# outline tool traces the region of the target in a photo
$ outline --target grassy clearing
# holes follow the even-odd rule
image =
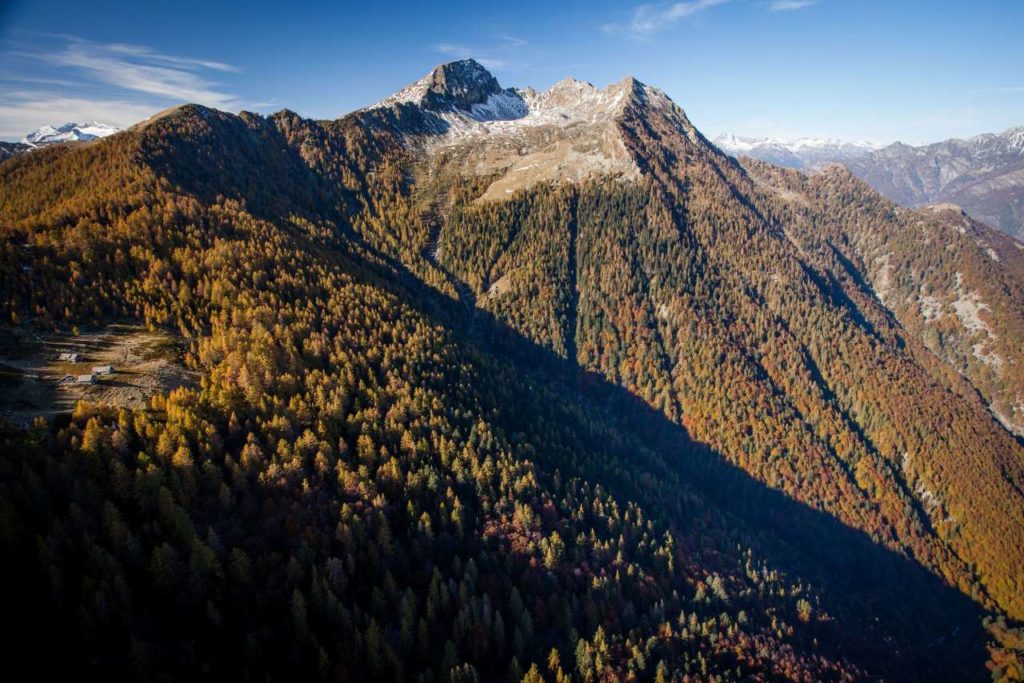
[[[193,384],[193,376],[182,367],[180,339],[164,331],[153,331],[139,325],[114,324],[101,328],[65,334],[37,334],[30,330],[12,327],[0,328],[0,416],[18,424],[28,424],[35,415],[52,415],[70,411],[79,399],[140,409],[154,393],[164,393],[182,385]],[[111,365],[115,372],[110,375],[97,375],[95,385],[80,385],[73,381],[62,383],[62,378],[91,374],[93,366]],[[78,363],[60,360],[61,353],[79,353]]]

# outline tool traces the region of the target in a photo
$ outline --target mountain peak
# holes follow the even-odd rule
[[[380,105],[407,103],[417,104],[429,110],[442,111],[453,109],[467,110],[478,104],[484,104],[490,96],[503,92],[496,78],[476,60],[468,58],[439,65],[421,79],[382,101]]]
[[[45,125],[30,133],[21,140],[21,143],[37,147],[72,141],[85,141],[105,137],[119,131],[119,127],[95,121],[83,123],[69,122],[57,127]]]

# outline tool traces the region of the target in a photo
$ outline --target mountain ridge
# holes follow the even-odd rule
[[[814,170],[829,163],[852,161],[884,147],[882,145],[866,141],[846,141],[842,139],[806,137],[791,139],[772,137],[748,137],[725,133],[715,137],[711,140],[724,151],[733,156],[748,156],[755,159],[800,170]]]
[[[677,106],[661,93],[632,79],[626,79],[620,86],[624,95],[619,121],[615,121],[612,132],[617,142],[625,145],[634,161],[655,164],[645,175],[664,178],[665,189],[671,193],[681,192],[676,183],[689,174],[688,167],[710,163],[719,177],[736,175],[724,158],[716,156],[717,151],[696,130]],[[472,154],[478,154],[482,148],[475,145],[473,137],[465,134],[464,123],[471,130],[505,133],[503,121],[478,120],[468,111],[456,112],[457,119],[446,121],[449,127],[430,127],[424,132],[417,127],[399,133],[411,133],[415,136],[402,144],[413,154],[438,155],[444,159],[441,167],[433,169],[428,177],[464,177],[465,173],[480,173],[483,169],[474,157],[470,168],[444,145],[446,141],[455,140],[457,150],[461,144]],[[484,178],[499,174],[499,180],[506,180],[511,173],[537,158],[530,147],[515,147],[502,142],[499,135],[499,155],[485,173]],[[475,300],[500,307],[506,296],[493,301],[479,298],[488,283],[467,271],[457,262],[445,262],[444,266],[458,277],[453,286],[458,290],[468,284],[477,293]],[[540,126],[543,149],[551,147],[551,135],[562,136],[571,153],[578,139],[574,137],[580,129],[593,132],[594,126],[574,124],[564,129],[573,132],[570,136],[560,127]],[[536,186],[534,182],[520,183],[517,178],[512,187],[504,187],[492,181],[480,199],[506,198]],[[548,167],[552,174],[541,182],[574,179],[573,169],[562,156],[557,156]],[[565,350],[581,346],[580,340],[570,345],[571,329],[560,332],[553,328],[550,343]],[[448,251],[447,233],[442,229],[437,249],[442,256]],[[515,126],[527,120],[528,115],[513,120],[513,136],[520,132]],[[671,140],[674,147],[663,150],[659,140]],[[557,308],[567,303],[556,298],[550,302]],[[640,353],[665,353],[656,349],[657,345]],[[592,147],[592,140],[585,136],[582,142],[587,148]],[[645,149],[645,140],[655,141],[655,147]],[[416,259],[421,249],[416,250],[405,258]],[[524,137],[514,137],[517,146],[524,144]],[[597,158],[607,158],[608,152],[600,151]],[[570,308],[567,312],[571,321],[575,315]],[[460,249],[473,248],[472,244],[463,244]],[[751,214],[751,220],[763,220],[755,214]],[[1015,421],[1020,418],[1004,415]]]
[[[629,79],[603,91],[569,80],[515,118],[488,118],[477,91],[453,109],[400,101],[330,121],[311,121],[285,111],[266,117],[185,106],[96,145],[57,147],[0,164],[0,216],[14,243],[36,246],[4,252],[5,315],[60,327],[128,315],[181,330],[190,364],[204,381],[124,418],[83,406],[62,436],[37,428],[39,459],[2,472],[5,485],[48,486],[89,513],[48,517],[32,506],[25,513],[52,547],[92,514],[107,520],[99,548],[124,566],[140,605],[180,596],[182,633],[215,611],[262,645],[267,633],[293,632],[295,656],[273,647],[225,648],[225,655],[287,671],[284,661],[380,680],[409,670],[437,676],[511,675],[554,657],[582,680],[601,674],[652,680],[661,666],[693,676],[815,678],[982,678],[980,612],[1023,614],[1015,567],[1022,520],[1020,445],[993,420],[977,389],[932,350],[884,292],[884,253],[893,262],[925,250],[941,216],[897,210],[843,171],[805,177],[769,168],[746,169],[711,145],[663,93]],[[1013,278],[1018,264],[984,226],[972,226],[958,247],[1001,277]],[[49,461],[52,467],[88,467],[92,490],[108,491],[113,513],[78,490],[63,494],[59,478],[22,474]],[[145,467],[161,482],[160,525],[137,525],[148,488],[125,495],[123,467],[143,482]],[[81,618],[105,619],[106,582],[82,588]],[[33,531],[23,557],[40,559],[42,582],[71,568],[41,550]],[[266,581],[259,600],[236,601],[218,566],[235,581]],[[204,657],[216,656],[219,632],[211,625],[194,636]],[[140,563],[121,530],[126,524],[154,558]],[[785,566],[797,578],[783,589],[760,578]],[[974,311],[983,303],[1009,323],[1017,319],[980,291]],[[422,575],[402,557],[435,549]],[[259,528],[278,530],[278,548],[261,547]],[[129,651],[113,630],[104,658]],[[768,558],[750,563],[750,537]],[[1012,653],[990,644],[991,657],[1010,662]],[[894,297],[921,284],[892,282]],[[964,285],[975,291],[978,273],[964,272]],[[139,657],[161,653],[142,641]],[[945,322],[960,318],[953,298]],[[891,231],[901,244],[876,243]]]
[[[932,204],[951,203],[962,207],[975,218],[1011,235],[1020,236],[1024,227],[1024,170],[1024,127],[1018,126],[999,133],[985,133],[965,138],[954,138],[922,145],[911,145],[897,141],[887,146],[808,138],[791,141],[774,138],[749,138],[727,134],[716,137],[715,141],[725,152],[800,170],[814,171],[830,163],[843,163],[880,193],[904,206],[920,207]]]
[[[120,131],[118,127],[94,121],[84,123],[69,122],[57,127],[45,125],[25,136],[20,142],[34,147],[39,147],[66,142],[94,140],[108,136]]]
[[[1024,127],[1015,127],[998,134],[984,134],[965,139],[953,139],[917,147],[893,145],[850,163],[852,170],[879,191],[902,204],[912,206],[946,202],[959,205],[975,218],[1012,235],[1020,236],[1024,227]]]

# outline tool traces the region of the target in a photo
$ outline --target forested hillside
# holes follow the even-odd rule
[[[801,199],[803,178],[748,172],[709,145],[665,96],[632,80],[622,83],[613,128],[532,129],[518,144],[495,143],[483,172],[471,172],[478,137],[451,138],[453,110],[400,101],[328,122],[181,107],[100,142],[43,149],[0,164],[0,303],[9,326],[60,331],[129,319],[176,333],[199,386],[153,396],[145,411],[82,403],[68,416],[2,431],[0,540],[12,578],[5,583],[8,618],[19,627],[9,651],[46,673],[79,672],[146,678],[212,677],[454,681],[983,679],[1020,676],[1024,510],[1023,448],[987,409],[997,391],[943,355],[870,286],[869,253],[847,253],[825,239],[871,214],[832,210],[828,191]],[[575,166],[571,184],[546,175],[520,183],[503,163],[525,153],[554,169],[599,138],[616,164]],[[996,334],[1007,340],[1019,313],[1008,307]],[[1000,277],[1020,283],[1008,255]],[[504,198],[480,200],[498,182]]]
[[[838,255],[805,249],[797,239],[807,223],[862,222],[881,234],[895,234],[899,226],[880,223],[851,196],[797,220],[790,199],[754,179],[708,144],[666,97],[635,82],[619,125],[633,156],[647,166],[647,182],[596,182],[557,189],[527,188],[498,205],[456,199],[440,232],[438,255],[443,266],[474,290],[480,304],[526,335],[640,397],[763,482],[871,534],[877,541],[913,555],[983,602],[989,598],[1018,616],[1024,605],[1017,571],[1023,527],[1021,445],[995,422],[971,386],[903,330],[862,281],[867,278]],[[1013,346],[1021,311],[1007,308],[999,336]],[[1011,283],[1017,276],[1010,260],[999,272]],[[1014,501],[1008,510],[992,505],[991,500]],[[444,165],[431,176],[445,178]]]
[[[894,313],[902,326],[974,384],[999,422],[1019,436],[1024,432],[1024,373],[1021,341],[1024,337],[1024,244],[971,218],[954,206],[940,205],[921,211],[908,211],[890,204],[838,166],[808,177],[753,163],[750,170],[765,182],[790,194],[787,218],[805,248],[832,248],[848,261],[882,303]]]

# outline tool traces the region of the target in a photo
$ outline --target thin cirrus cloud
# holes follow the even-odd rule
[[[151,105],[120,99],[112,99],[73,97],[50,91],[28,91],[9,90],[0,92],[0,139],[18,139],[44,124],[59,125],[70,120],[81,122],[93,120],[125,127],[146,118],[160,109]]]
[[[496,34],[488,37],[485,48],[474,44],[444,42],[431,45],[431,50],[445,57],[458,59],[473,58],[487,69],[495,71],[509,71],[522,67],[537,57],[536,52],[527,40],[508,34]]]
[[[44,124],[57,125],[69,120],[97,120],[118,125],[129,125],[173,104],[192,102],[221,109],[236,110],[242,107],[243,99],[221,83],[241,71],[236,66],[219,61],[164,53],[146,46],[122,43],[101,43],[70,36],[37,36],[30,49],[12,45],[4,52],[7,59],[20,60],[22,66],[14,73],[0,74],[0,138],[18,137]],[[44,49],[39,38],[54,42]]]
[[[792,11],[802,9],[817,4],[818,0],[776,0],[769,4],[769,9],[774,12],[785,11]]]
[[[689,0],[689,1],[666,4],[646,4],[635,7],[629,21],[624,23],[609,23],[602,26],[602,30],[609,33],[623,33],[636,37],[645,37],[666,29],[672,26],[681,20],[698,14],[719,5],[724,4],[730,0]]]
[[[638,38],[644,38],[669,28],[682,20],[728,2],[730,0],[688,0],[667,4],[645,4],[635,7],[629,20],[621,23],[607,23],[600,28],[607,33],[622,33]],[[778,12],[799,10],[817,4],[820,0],[774,0],[766,5],[771,12]]]
[[[497,70],[501,70],[507,67],[507,61],[503,59],[491,57],[487,57],[478,50],[466,45],[447,43],[440,43],[432,46],[434,51],[444,56],[458,59],[473,58],[483,66],[488,69]]]
[[[234,108],[241,103],[238,97],[223,90],[219,84],[209,76],[210,72],[237,73],[238,68],[219,62],[163,54],[144,46],[121,44],[103,44],[74,38],[61,50],[37,55],[38,59],[55,66],[79,72],[93,81],[125,90],[152,95],[176,101],[194,102],[214,107],[227,109]]]

